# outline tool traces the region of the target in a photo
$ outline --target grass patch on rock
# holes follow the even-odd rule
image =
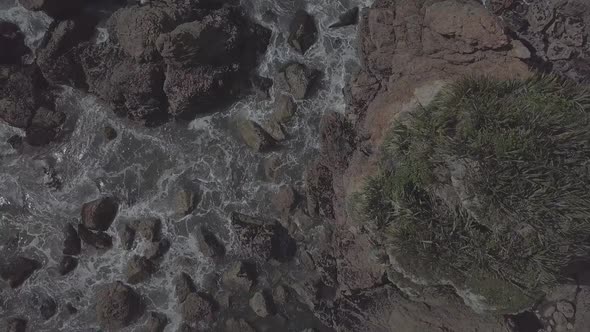
[[[590,232],[590,92],[584,87],[550,76],[538,76],[525,80],[501,81],[485,78],[464,79],[444,88],[432,103],[410,114],[408,118],[393,125],[383,144],[382,151],[383,157],[379,173],[371,177],[358,197],[363,217],[368,223],[377,243],[385,247],[390,257],[389,262],[405,272],[428,282],[450,283],[484,298],[486,308],[501,311],[516,311],[532,304],[546,288],[556,283],[564,266],[576,259],[588,255]]]

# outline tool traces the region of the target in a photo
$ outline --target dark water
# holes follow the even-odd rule
[[[124,278],[125,265],[131,256],[144,252],[141,246],[129,252],[122,250],[115,230],[123,221],[147,217],[159,217],[163,222],[163,235],[174,243],[156,275],[136,288],[148,298],[148,309],[162,311],[172,320],[166,331],[175,331],[180,321],[175,303],[172,280],[179,270],[179,260],[192,263],[182,267],[198,282],[215,268],[212,262],[200,253],[192,230],[205,223],[216,229],[227,245],[230,254],[235,251],[228,220],[229,212],[236,211],[251,214],[269,214],[270,197],[282,183],[301,185],[305,164],[317,154],[319,118],[326,111],[344,112],[343,88],[352,69],[359,65],[356,53],[356,28],[326,29],[344,10],[356,5],[367,6],[371,0],[272,1],[252,0],[243,2],[255,19],[273,30],[273,41],[259,71],[262,76],[273,77],[280,64],[295,60],[324,71],[324,84],[312,99],[297,102],[299,110],[287,129],[290,138],[280,150],[267,154],[251,152],[231,131],[231,119],[240,114],[260,121],[271,114],[273,102],[245,98],[226,111],[185,123],[170,123],[157,128],[147,129],[115,117],[108,107],[92,96],[64,87],[57,101],[57,109],[67,113],[66,138],[45,148],[38,149],[28,148],[19,155],[5,142],[11,135],[24,133],[0,123],[0,243],[19,235],[20,251],[43,262],[43,267],[18,290],[0,289],[0,317],[19,315],[29,318],[29,326],[35,331],[98,331],[94,316],[93,303],[96,285]],[[123,200],[117,220],[109,231],[115,240],[113,249],[103,253],[85,250],[75,271],[64,277],[59,277],[55,270],[61,255],[61,231],[65,222],[77,222],[82,204],[103,194],[115,195]],[[304,57],[287,47],[285,34],[290,18],[298,7],[304,7],[317,18],[320,29],[320,39]],[[27,35],[27,41],[33,49],[38,43],[51,20],[43,14],[30,12],[14,6],[14,1],[0,0],[0,18],[17,23]],[[60,306],[59,315],[44,323],[32,301],[36,294],[50,294],[61,305],[69,301],[81,311],[67,321]],[[199,189],[200,203],[191,215],[181,218],[176,215],[174,197],[183,188]],[[269,158],[280,160],[278,180],[271,182],[265,178],[262,165]],[[104,139],[103,128],[107,125],[116,129],[119,137],[110,143]]]

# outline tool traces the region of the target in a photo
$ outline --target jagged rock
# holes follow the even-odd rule
[[[225,332],[233,332],[237,331],[244,332],[255,332],[256,330],[249,324],[243,319],[237,319],[231,318],[225,321]]]
[[[2,21],[0,24],[0,65],[9,64],[21,64],[23,56],[30,52],[26,46],[24,40],[24,36],[16,24]]]
[[[87,88],[85,73],[74,48],[81,43],[90,39],[95,31],[95,19],[85,16],[63,21],[54,21],[51,25],[42,44],[37,51],[37,63],[45,78],[52,84],[65,84],[84,89]]]
[[[17,288],[23,284],[35,271],[41,267],[41,263],[33,259],[28,258],[20,256],[10,258],[0,258],[0,276],[3,280],[8,282],[8,283],[11,288]]]
[[[171,246],[171,242],[167,239],[163,238],[165,239],[162,239],[157,242],[151,242],[148,246],[144,253],[144,256],[149,260],[157,260],[161,258],[167,253]]]
[[[26,66],[27,67],[5,66],[0,66],[0,118],[9,125],[14,127],[26,129],[29,126],[37,109],[42,105],[43,101],[42,91],[46,88],[47,84],[36,65]]]
[[[26,332],[27,322],[27,320],[20,318],[11,318],[7,320],[7,332]]]
[[[80,237],[83,242],[94,247],[98,249],[104,250],[112,248],[112,237],[104,232],[94,232],[90,230],[82,224],[78,224],[78,233]]]
[[[182,215],[187,215],[191,213],[195,208],[197,201],[196,193],[192,191],[188,190],[182,190],[178,192],[176,199],[176,205],[178,213]]]
[[[292,187],[284,184],[272,198],[272,203],[276,211],[281,215],[285,215],[289,213],[295,207],[296,203],[296,193]]]
[[[116,130],[112,127],[110,126],[106,126],[104,129],[104,134],[105,138],[109,141],[113,140],[118,137],[116,136],[118,135]]]
[[[65,255],[79,255],[81,251],[81,241],[76,230],[72,224],[68,223],[64,228],[64,235],[63,248],[62,253]]]
[[[276,140],[257,123],[251,120],[241,118],[236,120],[236,126],[239,133],[244,142],[251,148],[256,151],[262,152],[266,152],[277,144]]]
[[[101,328],[109,330],[117,330],[127,326],[142,314],[142,305],[140,296],[130,287],[119,281],[104,285],[97,293],[96,298],[96,313],[97,319]]]
[[[158,312],[150,312],[146,323],[143,331],[148,332],[163,332],[165,328],[168,323],[168,319],[166,315]]]
[[[203,226],[197,233],[197,239],[200,251],[206,256],[211,257],[223,257],[226,251],[223,243],[219,240],[215,234]]]
[[[192,279],[187,273],[181,272],[174,280],[175,290],[176,296],[178,303],[184,302],[190,293],[196,292],[196,288]]]
[[[181,314],[184,320],[188,322],[193,322],[210,321],[213,317],[213,313],[215,309],[214,303],[212,303],[210,299],[206,298],[204,295],[192,292],[188,294],[184,302],[182,302],[181,310]]]
[[[136,284],[142,282],[146,280],[156,271],[156,267],[154,263],[150,260],[145,257],[134,255],[130,260],[127,265],[126,274],[127,282],[131,284]]]
[[[25,8],[32,11],[42,11],[53,18],[60,19],[73,16],[81,11],[88,2],[85,0],[19,0],[19,3]]]
[[[318,40],[318,32],[314,18],[304,10],[298,10],[290,24],[288,42],[294,49],[303,54]]]
[[[231,218],[233,227],[237,235],[238,240],[241,245],[241,252],[255,258],[262,260],[274,259],[280,262],[285,262],[290,260],[294,257],[297,247],[295,241],[289,234],[287,230],[277,222],[273,222],[265,223],[261,220],[233,212]]]
[[[135,60],[140,62],[157,60],[160,56],[156,47],[156,41],[162,33],[167,33],[174,29],[174,20],[164,8],[160,6],[131,6],[122,8],[114,13],[109,20],[109,31],[117,40],[119,44],[126,54]]]
[[[121,230],[120,233],[120,237],[122,245],[125,250],[131,250],[134,244],[135,240],[136,232],[134,228],[127,224],[125,224]]]
[[[57,305],[54,299],[48,296],[43,296],[40,300],[40,305],[39,309],[41,316],[44,320],[48,320],[49,319],[55,315],[57,311]]]
[[[359,7],[355,7],[348,10],[344,13],[339,16],[339,18],[338,22],[334,23],[329,26],[329,28],[338,28],[351,25],[355,25],[358,23],[359,13]]]
[[[286,84],[289,93],[297,100],[304,99],[308,96],[311,91],[311,87],[319,76],[319,71],[308,69],[305,65],[298,63],[293,63],[286,66],[281,72],[283,79]]]
[[[229,289],[236,290],[244,292],[248,292],[255,283],[257,278],[257,274],[256,265],[252,263],[246,262],[234,262],[229,268],[222,276],[222,284]]]
[[[118,209],[118,202],[112,197],[103,197],[90,202],[83,204],[81,212],[82,224],[87,228],[91,230],[104,231],[108,230],[117,215]]]
[[[260,317],[264,318],[273,313],[273,307],[274,305],[272,300],[269,295],[263,292],[259,291],[254,294],[249,301],[250,308]]]
[[[136,223],[136,231],[147,241],[154,242],[159,240],[161,233],[161,221],[156,218],[146,218],[148,219],[143,219],[137,222]]]
[[[58,271],[62,276],[74,271],[78,264],[78,259],[74,257],[70,256],[63,256],[58,266]]]

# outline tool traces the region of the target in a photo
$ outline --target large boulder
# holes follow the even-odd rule
[[[82,224],[87,228],[91,230],[104,231],[108,230],[117,215],[118,209],[118,202],[112,197],[103,197],[83,204],[81,212]]]
[[[19,3],[25,8],[32,11],[43,11],[48,15],[54,18],[58,19],[62,19],[73,16],[80,12],[87,3],[87,0],[19,0]]]
[[[91,38],[95,32],[95,19],[85,16],[63,21],[54,21],[47,32],[43,42],[37,51],[37,62],[44,76],[50,83],[57,84],[64,84],[82,88],[87,88],[86,77],[82,65],[79,60],[76,48],[79,44]]]
[[[0,65],[9,64],[20,64],[23,56],[29,52],[29,51],[24,42],[24,36],[16,24],[2,21],[0,24]]]
[[[290,25],[289,32],[288,43],[296,50],[300,53],[303,54],[318,40],[318,32],[314,18],[304,10],[298,10],[295,15]]]
[[[96,299],[96,314],[98,322],[103,329],[110,330],[117,330],[126,327],[142,314],[142,305],[140,296],[130,287],[118,281],[113,283],[105,285],[97,292]]]
[[[35,271],[41,267],[41,263],[33,259],[28,258],[20,256],[10,258],[0,258],[0,277],[4,280],[8,282],[9,286],[13,288],[17,288],[23,284]]]

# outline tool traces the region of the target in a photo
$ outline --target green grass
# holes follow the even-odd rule
[[[433,274],[460,280],[463,285],[481,285],[481,275],[498,281],[496,297],[505,292],[506,284],[518,291],[522,298],[507,300],[510,296],[490,299],[494,306],[508,310],[531,303],[540,292],[556,282],[563,267],[574,259],[589,254],[590,224],[590,92],[584,87],[550,76],[539,76],[526,80],[500,81],[484,78],[462,80],[443,89],[431,104],[412,113],[409,119],[395,124],[388,134],[382,148],[383,157],[379,173],[370,178],[360,195],[363,218],[368,222],[377,242],[385,246],[398,257],[411,257],[405,267],[411,270],[413,261],[417,266],[435,266]],[[486,292],[495,293],[493,287]]]

